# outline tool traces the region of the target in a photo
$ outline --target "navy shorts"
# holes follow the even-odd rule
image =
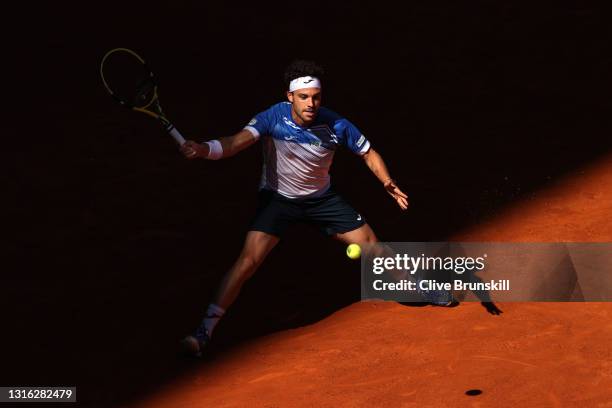
[[[258,198],[258,205],[256,213],[249,230],[265,232],[280,237],[291,224],[298,223],[306,223],[314,226],[327,235],[349,232],[362,226],[366,223],[365,219],[356,211],[338,194],[330,188],[321,196],[310,198],[301,198],[291,199],[269,190],[260,190]]]

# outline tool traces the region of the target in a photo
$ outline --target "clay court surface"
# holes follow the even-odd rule
[[[497,306],[504,312],[497,316],[490,314],[478,303],[464,303],[455,308],[414,307],[388,302],[359,302],[351,305],[314,324],[272,334],[243,344],[230,351],[218,354],[164,385],[134,406],[145,407],[372,407],[579,407],[612,407],[612,305],[607,303],[504,303]],[[609,217],[612,212],[612,162],[608,158],[556,183],[510,208],[496,219],[456,235],[457,240],[472,241],[559,242],[607,242],[612,236],[612,225]],[[478,396],[465,395],[468,390],[481,390]]]
[[[610,306],[603,304],[534,304],[516,303],[500,305],[504,313],[499,317],[492,317],[477,303],[464,304],[452,310],[426,307],[407,308],[393,303],[362,303],[353,305],[314,325],[269,336],[249,344],[226,355],[219,356],[187,376],[163,387],[153,397],[136,405],[144,407],[198,407],[207,406],[230,407],[369,407],[545,406],[552,407],[583,406],[609,406],[612,379]],[[480,396],[466,396],[465,392],[474,389],[483,390]]]

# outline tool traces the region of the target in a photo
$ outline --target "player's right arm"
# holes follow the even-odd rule
[[[252,145],[260,138],[260,135],[265,135],[269,133],[276,119],[276,113],[277,107],[281,104],[278,104],[256,115],[241,131],[234,135],[229,137],[223,137],[217,140],[211,140],[205,143],[201,144],[192,141],[188,141],[182,146],[181,150],[188,159],[201,158],[211,159],[213,160],[230,157]]]
[[[191,140],[188,140],[181,148],[182,153],[189,159],[201,158],[216,159],[228,158],[247,148],[256,142],[257,139],[252,132],[246,129],[244,129],[232,136],[219,138],[215,141],[201,144]],[[210,143],[214,143],[217,147],[216,148]],[[211,145],[214,151],[211,153]]]

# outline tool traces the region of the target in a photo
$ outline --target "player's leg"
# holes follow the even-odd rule
[[[333,237],[348,245],[353,243],[361,245],[368,244],[374,244],[378,242],[376,235],[372,229],[366,222],[365,224],[353,230],[347,232],[339,233],[335,233]]]
[[[354,243],[366,248],[371,256],[395,257],[396,254],[394,250],[386,245],[379,243],[373,231],[367,223],[357,229],[343,233],[337,233],[333,237],[348,245]],[[456,301],[453,297],[452,292],[443,290],[431,290],[419,292],[421,297],[433,305],[450,307],[458,305]],[[394,270],[389,272],[393,278],[397,281],[408,278],[416,279],[418,284],[419,277],[412,276],[406,271]]]
[[[222,280],[213,299],[212,303],[217,305],[226,310],[235,300],[242,286],[253,274],[261,264],[268,254],[280,240],[278,237],[261,231],[248,231],[243,248],[238,258],[230,269],[225,275]]]
[[[206,315],[193,335],[187,336],[183,341],[183,348],[187,353],[199,356],[210,340],[215,327],[226,311],[236,299],[243,285],[255,272],[267,255],[278,242],[279,237],[260,231],[248,231],[241,253],[232,266],[224,276],[211,303],[207,308]]]
[[[368,253],[373,256],[395,257],[395,251],[390,247],[379,242],[373,230],[355,210],[335,192],[331,191],[312,202],[307,215],[309,219],[316,223],[322,231],[346,244],[358,244]],[[436,305],[447,306],[453,305],[452,293],[447,291],[429,291],[421,293],[426,301]],[[409,276],[409,271],[394,270],[391,276],[398,281]]]
[[[346,245],[357,244],[361,247],[362,251],[366,252],[372,256],[379,257],[395,257],[395,252],[387,246],[380,243],[379,242],[374,232],[368,223],[365,224],[353,230],[342,233],[337,233],[333,235],[334,238],[342,242]],[[403,278],[405,276],[397,276],[398,280]]]
[[[206,315],[195,334],[186,338],[184,344],[186,351],[197,355],[201,353],[202,348],[208,343],[215,327],[227,309],[235,300],[238,295],[243,284],[252,276],[268,254],[277,243],[285,230],[300,214],[294,206],[271,191],[260,191],[258,198],[258,205],[255,217],[250,227],[243,247],[238,258],[224,276],[207,310]]]

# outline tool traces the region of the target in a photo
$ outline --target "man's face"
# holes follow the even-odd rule
[[[293,92],[287,92],[288,99],[292,104],[292,115],[295,122],[301,126],[309,124],[314,120],[321,105],[321,88],[305,88],[296,90]]]

